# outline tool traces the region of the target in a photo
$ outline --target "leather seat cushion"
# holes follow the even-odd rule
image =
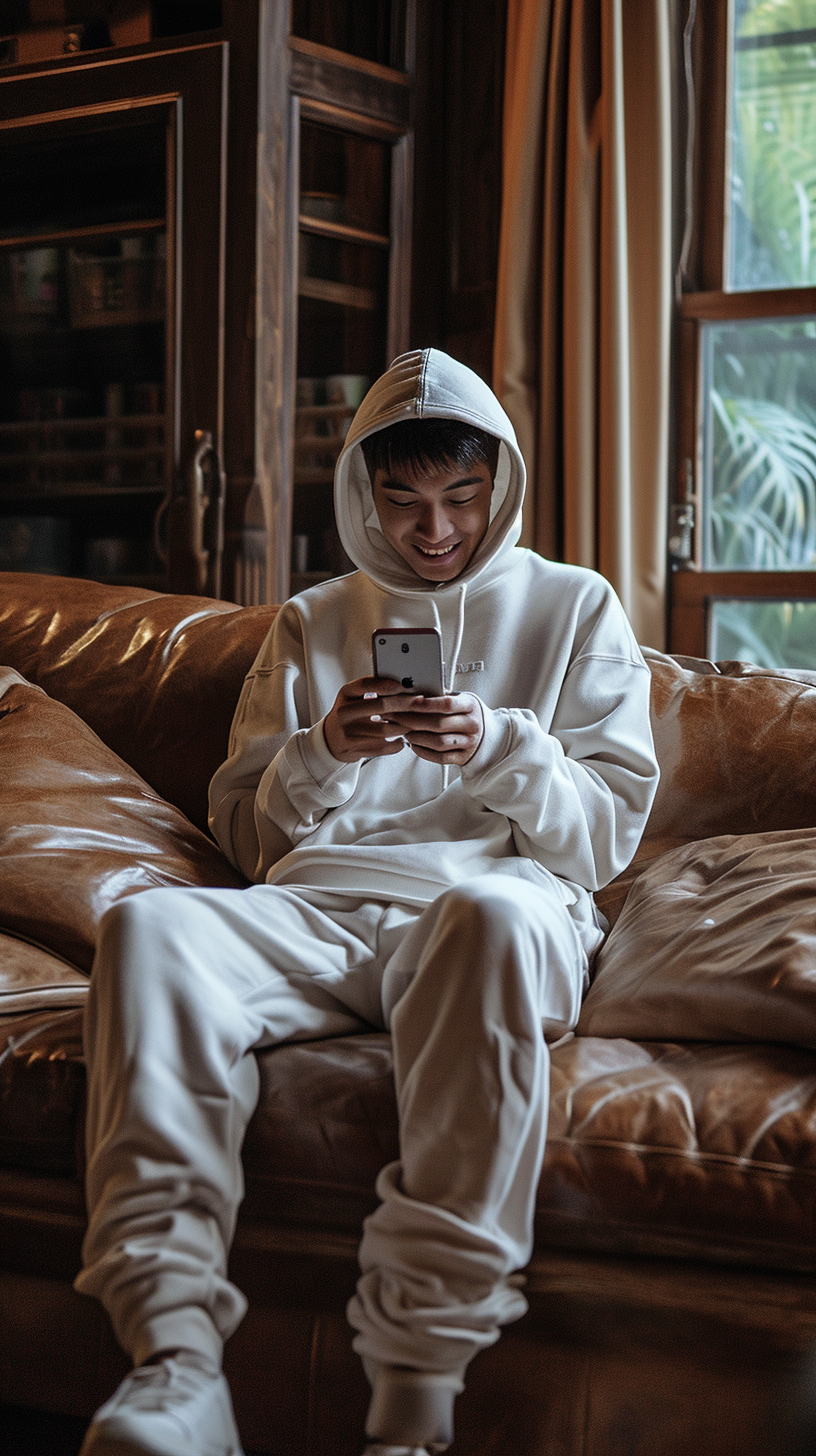
[[[88,976],[62,957],[19,937],[0,932],[0,1017],[35,1008],[39,1009],[73,1007],[84,1002],[88,987]],[[4,862],[0,846],[0,866]]]
[[[816,1270],[816,1157],[812,1130],[816,1119],[816,1053],[783,1046],[656,1043],[577,1036],[554,1048],[552,1058],[550,1128],[537,1208],[537,1246],[695,1259],[810,1271]],[[381,1166],[399,1155],[389,1037],[372,1033],[264,1050],[259,1055],[262,1093],[243,1148],[248,1187],[241,1218],[258,1224],[357,1235],[362,1219],[376,1204],[374,1181]],[[84,1089],[79,1012],[6,1018],[0,1025],[0,1180],[6,1169],[81,1175]]]

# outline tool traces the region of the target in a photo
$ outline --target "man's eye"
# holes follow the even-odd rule
[[[450,503],[456,506],[461,506],[469,504],[477,497],[474,494],[466,498],[461,499],[452,499]]]

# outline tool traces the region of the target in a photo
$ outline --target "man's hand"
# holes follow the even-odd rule
[[[436,698],[417,697],[411,698],[403,697],[394,707],[392,699],[387,707],[390,724],[400,730],[417,756],[431,762],[464,765],[473,757],[484,735],[484,720],[479,700],[471,694],[465,692]]]
[[[393,679],[367,677],[350,682],[343,687],[324,722],[324,734],[330,751],[339,761],[350,762],[398,753],[408,744],[418,756],[430,762],[464,765],[476,752],[485,731],[480,703],[472,694],[462,693],[434,698],[412,695],[401,690],[401,684]]]
[[[331,753],[341,762],[353,762],[363,759],[396,754],[405,747],[401,728],[395,727],[391,719],[391,709],[412,700],[411,695],[403,693],[400,683],[394,679],[367,677],[349,682],[341,689],[333,706],[324,722],[324,734]]]

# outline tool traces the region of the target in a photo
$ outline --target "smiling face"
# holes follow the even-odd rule
[[[423,580],[442,583],[455,579],[465,570],[485,536],[489,522],[493,481],[488,464],[477,461],[465,470],[443,468],[417,476],[405,467],[376,471],[372,487],[375,506],[383,533],[391,546]]]

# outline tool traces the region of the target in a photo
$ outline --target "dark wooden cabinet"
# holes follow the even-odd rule
[[[426,0],[191,0],[182,4],[153,6],[153,40],[0,67],[0,569],[39,569],[216,595],[247,603],[276,599],[347,566],[333,522],[331,473],[349,421],[367,383],[406,347],[449,346],[488,377],[499,196],[501,35],[505,0],[450,0],[441,8]],[[184,16],[218,29],[184,34]]]
[[[309,36],[326,34],[327,7],[294,7],[303,35],[290,35],[287,9],[275,0],[223,5],[219,38],[184,37],[124,50],[113,48],[0,70],[0,161],[7,184],[0,207],[0,347],[4,353],[0,422],[0,565],[60,571],[253,600],[280,599],[289,592],[293,526],[301,583],[344,568],[333,524],[330,481],[333,464],[358,393],[408,341],[411,195],[411,89],[407,6],[353,6],[344,17],[346,42],[400,60],[403,68],[325,46]]]

